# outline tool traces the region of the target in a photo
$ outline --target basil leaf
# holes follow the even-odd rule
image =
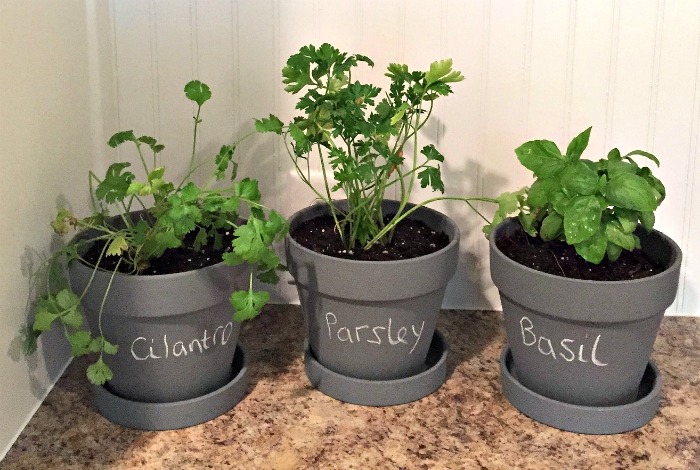
[[[587,261],[594,264],[599,264],[605,256],[608,245],[607,239],[601,227],[600,229],[587,239],[574,245],[577,253]]]
[[[642,212],[647,212],[654,211],[658,205],[657,202],[656,192],[644,178],[630,173],[618,173],[609,180],[606,186],[606,197],[610,204],[626,209],[636,210]]]
[[[545,140],[538,140],[528,142],[515,149],[518,159],[523,166],[530,170],[539,178],[545,178],[553,176],[563,169],[565,165],[565,161],[556,145],[553,142]]]
[[[599,231],[601,223],[601,215],[602,209],[596,196],[581,196],[572,200],[564,215],[564,230],[567,243],[573,245],[580,243],[589,238]]]
[[[561,183],[565,191],[572,195],[590,195],[595,193],[598,186],[598,177],[597,173],[593,171],[583,162],[579,160],[569,164],[563,171],[561,175]]]
[[[590,127],[584,131],[572,140],[568,146],[566,156],[571,160],[578,160],[585,149],[588,145],[590,135],[592,127]]]

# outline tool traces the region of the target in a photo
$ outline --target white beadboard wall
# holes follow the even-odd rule
[[[101,76],[97,112],[103,126],[93,125],[104,141],[116,130],[133,129],[139,133],[154,135],[166,145],[166,161],[170,169],[182,171],[188,159],[192,110],[181,89],[193,77],[211,85],[214,99],[205,105],[199,155],[214,155],[220,145],[252,129],[253,119],[273,113],[290,118],[295,100],[284,93],[280,74],[287,57],[304,44],[329,42],[346,51],[367,54],[378,65],[362,75],[386,86],[384,71],[389,62],[406,62],[410,67],[424,69],[434,60],[451,57],[467,79],[454,87],[455,94],[438,104],[435,122],[423,135],[425,142],[434,142],[447,158],[443,169],[448,194],[492,195],[530,183],[530,174],[518,166],[513,149],[526,140],[548,137],[564,148],[571,138],[592,124],[593,132],[587,156],[594,159],[616,146],[625,151],[640,148],[656,153],[663,163],[658,171],[669,193],[657,216],[657,227],[675,239],[685,252],[679,295],[668,314],[700,315],[700,238],[692,235],[700,230],[700,165],[696,165],[700,119],[700,86],[698,80],[700,44],[700,3],[668,0],[524,0],[420,0],[296,0],[119,0],[95,11],[94,24],[112,26],[99,28],[100,41],[109,45],[98,50],[98,63],[92,72]],[[446,308],[500,308],[497,293],[489,278],[487,248],[479,219],[461,203],[435,204],[459,223],[463,234],[460,265],[445,297]],[[287,216],[312,201],[310,193],[296,178],[280,142],[267,134],[248,139],[239,149],[241,173],[259,178],[266,201]],[[128,151],[110,151],[106,146],[98,152],[98,171],[117,158],[126,160],[134,157]],[[277,301],[296,301],[296,293],[285,281],[277,289]],[[118,123],[112,130],[106,123]]]

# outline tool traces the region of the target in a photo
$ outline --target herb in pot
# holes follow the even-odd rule
[[[149,268],[179,249],[197,253],[206,248],[220,255],[210,263],[221,261],[232,266],[247,264],[249,271],[248,288],[231,293],[230,299],[234,312],[234,320],[241,321],[255,317],[269,299],[269,292],[253,290],[253,278],[270,283],[278,282],[277,272],[282,266],[271,245],[285,236],[287,224],[280,214],[263,206],[257,181],[249,178],[237,179],[237,163],[233,158],[237,143],[222,146],[214,161],[197,161],[195,152],[202,105],[212,97],[207,84],[194,80],[184,87],[185,96],[196,105],[189,170],[179,182],[167,181],[160,156],[165,147],[150,136],[138,136],[131,130],[116,133],[109,139],[108,146],[133,145],[146,178],[140,182],[130,170],[130,162],[112,163],[103,179],[90,172],[89,183],[94,209],[92,215],[81,218],[62,208],[51,225],[56,234],[64,235],[75,229],[82,233],[49,258],[43,268],[48,274],[45,292],[38,301],[33,324],[27,335],[25,350],[28,354],[36,350],[36,338],[57,323],[62,327],[74,357],[92,353],[98,354],[98,360],[88,367],[87,375],[92,384],[101,385],[112,378],[112,372],[103,360],[103,354],[116,354],[118,346],[109,342],[102,332],[101,320],[95,332],[85,328],[81,300],[86,294],[98,269],[112,271],[112,280],[117,272],[135,275],[150,274]],[[94,267],[93,276],[83,292],[73,292],[65,276],[65,266],[71,262],[80,262]],[[209,183],[200,187],[191,180],[191,176],[208,165],[212,168]],[[85,254],[90,246],[95,255],[92,263]],[[248,213],[246,221],[240,218],[241,208]],[[109,287],[103,297],[102,307],[109,292]]]
[[[445,158],[434,145],[419,146],[419,134],[431,117],[437,100],[452,93],[451,84],[464,80],[462,74],[452,68],[452,59],[433,62],[427,71],[412,71],[404,64],[390,64],[385,75],[391,80],[388,91],[382,95],[382,90],[374,85],[353,80],[353,69],[362,63],[373,67],[373,61],[364,55],[344,53],[327,43],[317,47],[309,44],[289,58],[282,72],[287,92],[301,95],[295,107],[302,113],[286,124],[274,115],[256,121],[256,130],[284,135],[286,148],[299,177],[327,207],[346,250],[365,249],[390,243],[398,224],[420,207],[439,200],[484,201],[496,202],[488,198],[435,197],[410,207],[409,201],[417,184],[444,193],[440,164]],[[383,214],[381,207],[388,190],[397,188],[399,207],[395,214]],[[318,162],[322,173],[322,184],[317,186],[312,181],[311,168],[314,161]],[[347,210],[341,210],[333,201],[344,197],[347,201]]]
[[[583,159],[581,155],[588,145],[591,129],[588,128],[572,140],[563,154],[554,142],[547,140],[536,140],[525,143],[515,150],[518,159],[523,166],[533,172],[536,181],[530,186],[513,193],[504,193],[498,197],[500,208],[491,224],[484,228],[486,235],[510,214],[516,213],[525,233],[542,241],[561,240],[574,247],[577,254],[589,263],[600,264],[607,256],[608,262],[616,262],[624,252],[630,252],[640,248],[640,239],[635,233],[639,223],[648,231],[652,230],[655,220],[654,212],[665,197],[665,188],[648,167],[640,167],[632,157],[644,157],[659,166],[659,160],[649,152],[635,150],[624,155],[616,148],[612,149],[605,158],[595,161]]]

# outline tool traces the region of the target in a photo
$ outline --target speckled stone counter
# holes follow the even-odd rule
[[[74,361],[1,463],[1,469],[69,468],[112,469],[250,468],[273,469],[357,468],[618,469],[700,469],[700,318],[664,318],[653,356],[664,379],[663,397],[659,414],[641,430],[614,436],[590,436],[563,432],[534,422],[514,409],[502,395],[497,361],[505,340],[500,312],[444,311],[438,325],[449,343],[448,379],[441,389],[420,401],[400,406],[377,408],[349,405],[327,397],[311,387],[305,375],[302,360],[304,335],[298,306],[271,306],[258,318],[244,326],[241,337],[250,357],[251,383],[249,394],[230,412],[205,424],[174,431],[148,432],[126,429],[108,422],[91,407],[84,371],[84,361]]]

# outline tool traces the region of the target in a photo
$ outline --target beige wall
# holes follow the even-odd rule
[[[38,265],[41,256],[48,254],[50,245],[59,242],[52,237],[48,224],[59,205],[68,200],[74,210],[81,211],[87,208],[86,171],[92,166],[94,149],[91,89],[95,84],[89,79],[90,59],[95,56],[88,53],[88,37],[85,1],[47,1],[3,0],[0,6],[0,209],[0,366],[0,460],[68,361],[68,351],[56,335],[46,337],[35,356],[26,358],[21,355],[18,333],[28,316],[28,299],[31,295],[29,272]]]

